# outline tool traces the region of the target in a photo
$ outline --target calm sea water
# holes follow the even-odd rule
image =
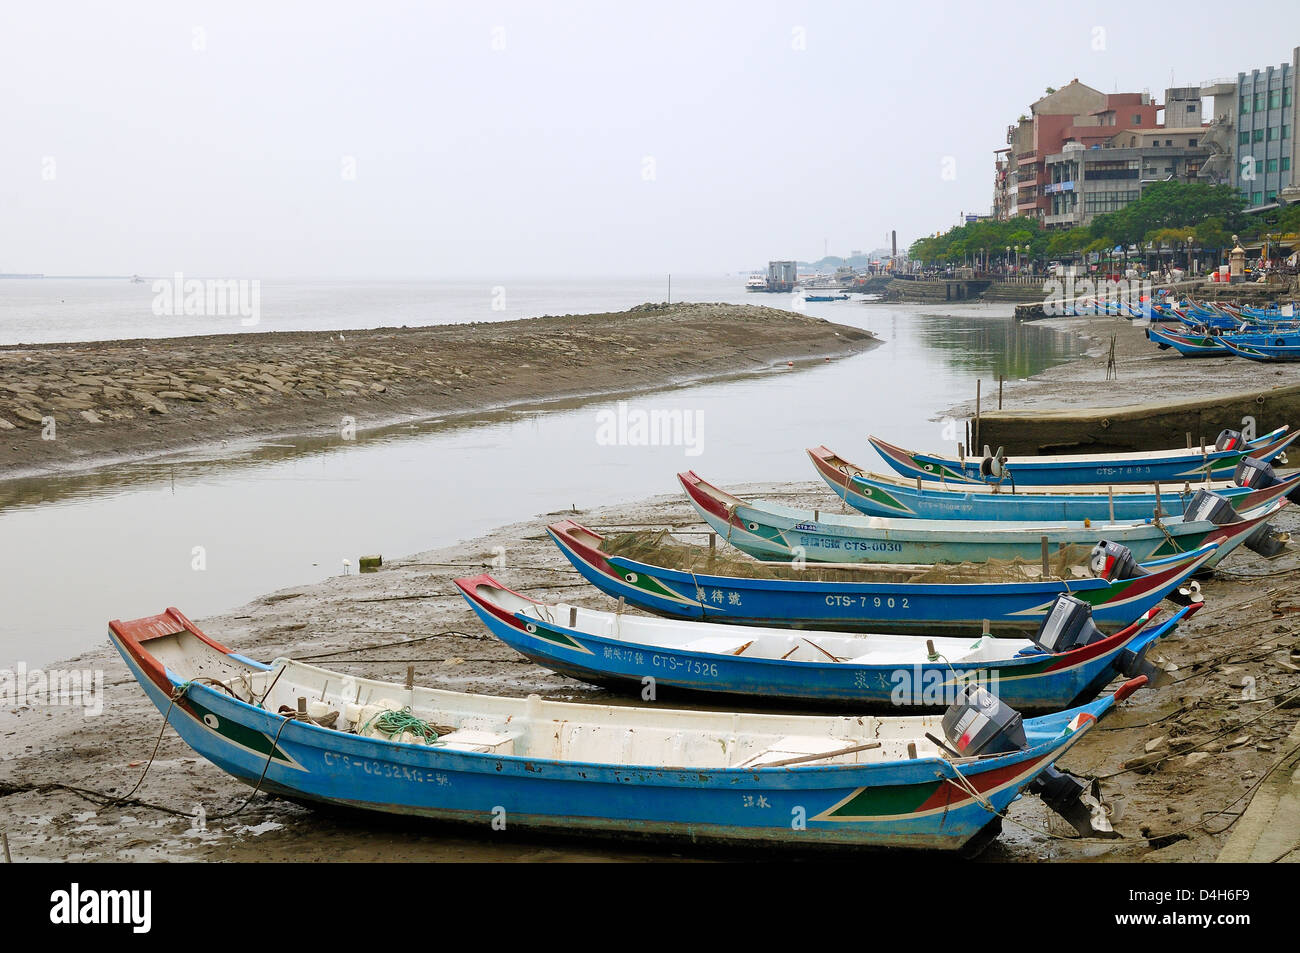
[[[643,302],[667,300],[670,295],[668,275],[620,279],[407,281],[403,282],[261,280],[258,286],[258,321],[245,327],[240,316],[189,316],[164,313],[171,296],[163,291],[177,284],[174,276],[161,276],[170,283],[155,294],[153,277],[137,284],[125,279],[0,279],[0,345],[249,332],[356,329],[508,320],[542,315],[618,311]],[[746,295],[743,276],[679,276],[672,279],[671,300],[751,302],[791,305],[792,296]]]
[[[597,399],[389,429],[345,443],[331,438],[185,456],[52,479],[0,482],[0,665],[41,665],[103,643],[107,619],[143,616],[174,604],[196,618],[233,607],[263,593],[339,574],[343,560],[374,552],[393,558],[475,537],[497,526],[573,505],[586,508],[676,491],[675,472],[689,467],[723,485],[750,480],[815,480],[803,449],[823,443],[858,463],[880,466],[864,440],[871,431],[903,443],[935,445],[942,439],[936,413],[974,395],[975,381],[1023,377],[1073,355],[1071,339],[1047,329],[1014,325],[1006,305],[903,306],[849,301],[807,305],[809,312],[875,332],[885,344],[848,359],[793,371],[780,369],[729,382],[693,385],[630,398],[631,409],[675,409],[700,416],[698,456],[683,447],[609,446],[600,441],[598,412],[612,408],[612,400]],[[484,289],[433,292],[423,285],[313,285],[275,319],[283,327],[347,327],[485,318],[463,309],[486,296]],[[175,329],[121,308],[123,289],[115,282],[97,298],[89,285],[80,292],[97,322],[74,322],[65,303],[45,304],[48,338],[175,333]],[[613,282],[538,294],[533,314],[602,311],[657,297],[649,283]],[[738,278],[704,283],[695,300],[747,300]],[[16,319],[11,296],[2,327],[34,326],[31,316]],[[205,549],[206,570],[192,569],[195,546]],[[13,281],[0,294],[37,295],[40,281],[16,294]],[[789,297],[760,295],[763,304],[789,304]]]

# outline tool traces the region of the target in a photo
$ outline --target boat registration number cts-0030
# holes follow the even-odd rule
[[[909,597],[829,595],[825,597],[825,602],[828,607],[849,609],[856,608],[867,608],[910,609]]]

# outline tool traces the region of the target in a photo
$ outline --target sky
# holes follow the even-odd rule
[[[884,246],[893,228],[902,247],[991,204],[993,150],[1005,145],[1005,129],[1045,90],[1076,78],[1104,92],[1149,90],[1161,102],[1164,89],[1288,62],[1300,36],[1294,0],[1253,3],[1249,17],[1234,16],[1220,3],[1142,4],[737,2],[575,3],[135,2],[9,4],[0,29],[0,272],[409,279],[493,276],[597,276],[736,272],[779,258],[811,259]]]

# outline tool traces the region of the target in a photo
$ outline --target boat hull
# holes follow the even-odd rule
[[[963,766],[962,778],[944,758],[842,765],[706,770],[651,766],[593,764],[470,752],[363,737],[291,720],[241,701],[202,682],[183,682],[165,671],[136,644],[110,629],[110,635],[132,674],[170,724],[193,750],[238,780],[299,801],[462,823],[485,833],[518,829],[560,833],[679,838],[700,842],[772,844],[801,847],[835,846],[958,849],[977,836],[1018,796],[1020,789],[1076,743],[1114,703],[1110,696],[1075,710],[1026,722],[1031,748]]]
[[[1096,626],[1107,632],[1117,631],[1179,589],[1211,557],[1218,544],[1150,565],[1152,574],[1115,582],[1094,578],[1015,583],[894,583],[819,581],[724,576],[666,568],[600,552],[598,536],[569,521],[547,527],[552,540],[585,579],[606,593],[645,610],[668,617],[780,627],[932,634],[969,634],[987,622],[991,633],[1018,635],[1035,630],[1059,593],[1067,592],[1091,604]]]
[[[856,510],[870,516],[949,520],[1021,520],[1025,521],[1090,520],[1099,522],[1111,519],[1120,520],[1143,520],[1154,513],[1158,499],[1154,492],[1114,492],[1108,495],[1106,489],[1076,492],[992,492],[978,484],[945,485],[923,484],[919,489],[896,478],[871,474],[841,460],[825,447],[808,450],[814,466],[835,495]],[[1163,514],[1179,517],[1200,485],[1163,488],[1158,501]],[[1240,511],[1251,507],[1252,492],[1246,487],[1216,484],[1214,489]]]
[[[1113,679],[1120,677],[1126,651],[1138,655],[1199,608],[1200,603],[1183,608],[1163,622],[1145,626],[1146,617],[1106,640],[1067,653],[1037,654],[978,664],[942,661],[911,664],[795,661],[691,650],[680,646],[632,642],[558,625],[534,616],[508,612],[482,596],[479,586],[501,586],[488,576],[455,581],[471,608],[492,634],[531,660],[551,670],[592,683],[644,694],[649,687],[717,695],[740,696],[757,701],[840,706],[933,709],[951,704],[960,685],[977,683],[1019,711],[1055,711],[1091,700]]]
[[[959,460],[939,455],[913,452],[873,437],[868,439],[892,469],[909,479],[920,478],[924,481],[1001,484],[1011,486],[1105,485],[1135,483],[1180,483],[1230,478],[1241,459],[1249,455],[1269,463],[1300,435],[1283,433],[1265,442],[1248,443],[1239,449],[1220,451],[1212,450],[1157,454],[1114,454],[1107,457],[1090,457],[1086,455],[1063,455],[1059,458],[1008,459],[1005,474],[998,476],[982,474],[980,459]]]
[[[734,547],[763,560],[853,563],[867,562],[895,564],[983,563],[992,560],[1020,560],[1031,563],[1041,559],[1044,540],[1052,554],[1061,546],[1089,550],[1101,539],[1125,545],[1139,562],[1194,550],[1209,541],[1219,542],[1219,549],[1203,568],[1210,569],[1232,552],[1285,502],[1276,503],[1292,486],[1284,483],[1261,491],[1266,499],[1237,522],[1220,526],[1208,521],[1185,522],[1176,517],[1158,524],[1148,521],[1131,523],[1065,524],[912,520],[828,514],[739,499],[706,483],[691,471],[678,477],[694,508],[712,529]]]

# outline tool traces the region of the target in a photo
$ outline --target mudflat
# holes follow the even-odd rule
[[[375,427],[410,418],[448,415],[581,395],[633,391],[757,370],[774,363],[844,356],[879,343],[866,331],[763,305],[688,304],[644,305],[619,313],[553,316],[513,321],[337,332],[278,332],[0,347],[0,477],[32,476],[182,450],[213,443]]]

